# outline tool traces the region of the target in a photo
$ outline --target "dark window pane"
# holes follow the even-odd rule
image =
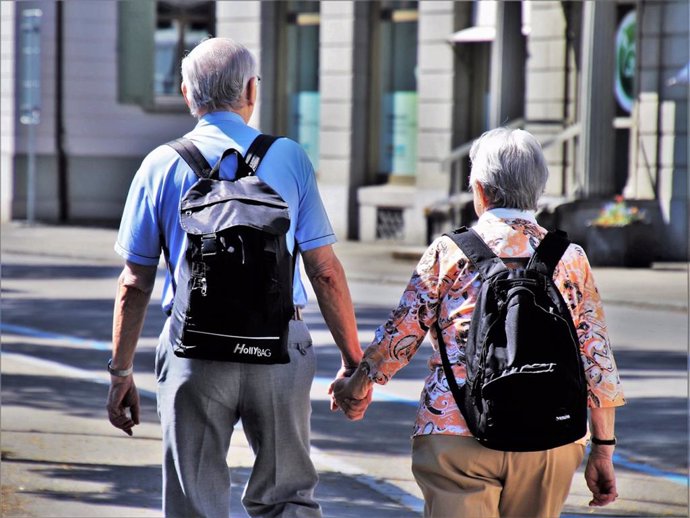
[[[215,32],[215,2],[206,1],[193,3],[165,2],[157,2],[156,9],[157,16],[156,31],[154,36],[155,51],[154,92],[156,96],[180,95],[180,66],[183,56],[201,41]]]

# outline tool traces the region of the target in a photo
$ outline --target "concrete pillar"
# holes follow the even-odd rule
[[[597,2],[591,1],[583,4],[580,97],[580,119],[582,129],[578,161],[579,177],[583,179],[582,194],[586,197],[606,197],[615,193],[615,178],[613,165],[615,133],[612,124],[615,112],[614,99],[611,91],[613,83],[614,60],[614,41],[616,22],[616,2]]]
[[[336,235],[341,239],[352,237],[356,232],[356,200],[351,188],[351,173],[356,154],[353,145],[353,106],[357,100],[354,88],[354,71],[356,65],[354,61],[356,20],[355,15],[355,1],[321,1],[320,59],[319,86],[321,95],[320,160],[320,170],[318,174],[319,187]]]
[[[656,193],[658,152],[658,124],[659,100],[657,92],[644,92],[639,94],[633,109],[633,122],[630,159],[632,164],[631,171],[624,191],[625,197],[639,199],[655,199]]]
[[[525,89],[525,49],[526,43],[522,33],[522,2],[497,2],[496,9],[496,34],[492,46],[490,87],[491,91],[489,120],[492,127],[498,127],[504,125],[511,120],[522,117],[524,113]]]

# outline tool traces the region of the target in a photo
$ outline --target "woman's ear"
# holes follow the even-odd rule
[[[482,185],[478,182],[474,182],[472,185],[474,208],[477,216],[481,216],[489,207],[488,199],[485,191]]]

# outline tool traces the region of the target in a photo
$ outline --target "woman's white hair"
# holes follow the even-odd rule
[[[229,38],[210,38],[203,41],[192,50],[182,61],[181,67],[182,81],[186,85],[190,111],[193,116],[198,117],[205,112],[211,112],[221,110],[236,109],[241,106],[243,93],[250,79],[256,75],[256,60],[247,48]]]
[[[541,146],[534,136],[525,130],[504,128],[498,128],[484,133],[473,143],[470,152],[471,168],[470,185],[481,184],[491,208],[515,208],[525,210],[536,210],[538,201],[544,191],[549,174]]]

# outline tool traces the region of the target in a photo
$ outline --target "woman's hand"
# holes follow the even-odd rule
[[[371,402],[373,394],[372,382],[368,378],[365,367],[360,366],[351,377],[340,377],[333,381],[329,388],[328,392],[331,396],[331,409],[335,411],[339,408],[344,412],[348,419],[355,420],[359,420],[363,418],[367,408]]]

